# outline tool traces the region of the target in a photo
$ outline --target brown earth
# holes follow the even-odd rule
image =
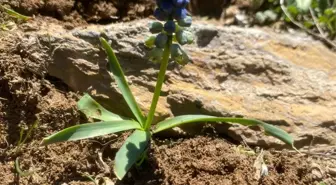
[[[129,0],[125,1],[121,0],[50,0],[46,1],[36,0],[0,0],[0,4],[5,4],[10,6],[15,10],[25,15],[40,15],[49,16],[68,22],[76,24],[83,24],[84,22],[97,23],[106,23],[120,21],[127,21],[139,18],[149,17],[152,14],[155,7],[155,0]],[[235,4],[237,8],[245,6],[246,2],[227,0],[213,0],[210,2],[202,0],[192,0],[189,6],[189,10],[195,15],[206,16],[210,18],[221,18],[224,8],[231,4]]]
[[[143,17],[147,17],[152,14],[153,10],[155,7],[155,1],[149,0],[126,0],[128,1],[112,0],[109,1],[105,0],[51,0],[46,1],[34,0],[0,0],[0,4],[8,5],[16,11],[25,15],[31,16],[34,15],[41,15],[54,17],[58,19],[77,24],[82,24],[86,22],[103,23],[119,21],[125,21]]]
[[[248,147],[241,147],[235,143],[231,143],[229,138],[214,133],[211,127],[205,128],[203,133],[196,137],[177,139],[155,138],[152,144],[149,161],[138,169],[133,169],[126,179],[122,182],[117,180],[110,168],[113,164],[114,155],[128,134],[123,134],[119,137],[113,135],[82,141],[57,144],[41,148],[39,144],[43,138],[54,132],[73,125],[87,121],[78,111],[76,107],[76,102],[81,95],[81,92],[74,92],[61,81],[47,74],[39,75],[27,67],[23,51],[19,51],[16,44],[20,38],[20,32],[0,31],[0,185],[7,185],[22,184],[26,185],[57,184],[86,185],[93,184],[82,174],[87,174],[97,177],[107,177],[117,184],[184,184],[200,185],[207,184],[243,184],[317,184],[324,182],[331,185],[336,182],[335,178],[335,167],[336,161],[322,156],[311,156],[301,155],[287,151],[266,151],[264,159],[269,171],[269,175],[258,180],[254,178],[257,170],[254,166],[258,154],[254,154]],[[27,12],[33,11],[43,1],[10,1],[13,5],[17,4],[17,8],[24,5]],[[17,144],[20,139],[20,130],[24,130],[24,136],[37,119],[38,127],[32,133],[26,142],[19,148]],[[35,171],[31,175],[19,177],[14,167],[14,161],[18,158],[23,171]],[[57,21],[53,19],[37,17],[41,21]],[[58,4],[63,6],[62,2],[72,2],[70,1],[48,1],[48,3],[59,2]],[[78,23],[84,23],[90,16],[85,19],[79,18]],[[26,9],[30,5],[32,10]],[[98,157],[101,152],[103,157]]]

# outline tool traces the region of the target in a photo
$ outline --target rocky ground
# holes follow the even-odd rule
[[[196,36],[196,43],[186,48],[194,61],[184,67],[170,63],[155,121],[183,114],[202,113],[219,116],[235,116],[256,118],[276,125],[286,130],[294,136],[296,146],[303,154],[298,154],[271,137],[265,136],[258,129],[235,126],[200,124],[200,126],[189,126],[156,136],[150,151],[150,159],[140,169],[133,169],[125,180],[117,181],[110,167],[113,163],[114,155],[128,134],[106,136],[84,141],[64,143],[41,147],[39,144],[43,138],[66,127],[88,121],[77,111],[76,102],[84,92],[90,93],[98,101],[111,110],[125,115],[129,113],[123,100],[114,83],[106,71],[106,57],[97,39],[101,34],[111,41],[136,97],[141,103],[141,107],[144,111],[148,110],[159,66],[149,63],[146,57],[148,51],[143,45],[143,39],[149,34],[146,27],[150,19],[143,19],[128,23],[122,21],[146,17],[151,13],[151,1],[129,1],[125,4],[118,1],[8,1],[17,10],[28,15],[41,14],[28,22],[16,22],[10,31],[0,31],[0,172],[1,185],[14,184],[92,184],[84,174],[109,179],[112,184],[267,184],[325,184],[331,185],[336,183],[336,129],[336,61],[336,53],[326,47],[321,43],[300,32],[292,33],[277,33],[269,29],[226,27],[197,20],[191,30]],[[24,136],[35,123],[39,123],[25,143],[18,148],[21,129]],[[262,154],[269,171],[269,176],[260,177],[260,164],[258,159]],[[14,162],[17,158],[23,171],[34,172],[26,176],[19,176],[14,167]],[[121,22],[105,25],[91,23],[107,23],[113,21]],[[110,15],[106,15],[98,10],[109,10]]]

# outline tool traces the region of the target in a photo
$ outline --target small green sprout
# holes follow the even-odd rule
[[[42,144],[46,145],[59,142],[80,140],[129,130],[134,130],[132,134],[128,137],[115,156],[114,172],[118,179],[123,179],[127,173],[134,164],[139,165],[147,158],[149,146],[153,135],[171,128],[190,123],[210,122],[223,123],[238,124],[246,126],[258,126],[262,128],[267,135],[271,135],[279,139],[293,147],[293,138],[286,132],[272,125],[257,120],[251,119],[227,117],[218,117],[206,115],[184,115],[164,120],[152,127],[154,115],[164,81],[168,63],[171,59],[182,65],[186,65],[190,60],[189,56],[182,49],[181,44],[189,44],[193,39],[191,33],[187,32],[177,36],[181,30],[185,31],[184,27],[191,26],[191,17],[187,15],[186,6],[190,0],[157,0],[158,7],[155,11],[154,16],[161,21],[166,21],[166,24],[156,23],[151,24],[149,28],[156,37],[152,36],[145,40],[145,45],[152,48],[149,58],[156,63],[160,63],[160,69],[150,109],[146,117],[141,111],[130,89],[118,60],[110,45],[104,38],[100,38],[100,41],[107,54],[108,58],[109,70],[116,82],[130,110],[133,114],[134,118],[128,118],[117,115],[108,111],[86,93],[79,101],[78,107],[86,116],[100,121],[97,122],[82,124],[70,127],[51,135],[43,140]]]
[[[19,157],[17,157],[15,161],[15,169],[17,173],[20,177],[24,177],[29,176],[35,173],[35,171],[22,171],[20,167],[19,161]]]
[[[23,128],[21,128],[20,133],[19,142],[18,140],[16,151],[19,151],[22,146],[26,141],[30,136],[31,138],[32,131],[38,127],[39,122],[37,119],[29,129],[28,127],[28,130],[25,136],[23,136],[24,134],[25,129]]]
[[[31,19],[32,19],[32,17],[26,16],[19,13],[11,9],[4,7],[6,6],[0,5],[1,9],[3,9],[8,15],[13,17],[19,20],[27,21]]]
[[[99,185],[97,181],[94,177],[89,175],[90,174],[82,173],[81,172],[81,176],[86,178],[92,182],[93,183],[95,184],[93,185]]]

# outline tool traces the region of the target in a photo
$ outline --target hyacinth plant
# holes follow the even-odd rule
[[[151,36],[145,41],[145,45],[151,48],[149,55],[150,60],[156,63],[160,63],[160,69],[152,101],[150,109],[146,117],[142,112],[130,90],[123,72],[119,63],[112,49],[108,43],[104,38],[100,38],[101,43],[107,54],[111,76],[114,77],[121,92],[125,100],[134,116],[134,118],[127,118],[110,112],[96,102],[93,98],[86,94],[78,101],[78,108],[88,117],[98,120],[98,122],[82,124],[70,127],[51,135],[43,140],[42,144],[46,145],[58,142],[80,140],[128,130],[135,130],[126,140],[115,156],[114,172],[119,179],[123,179],[128,170],[135,164],[140,165],[146,157],[152,136],[162,131],[178,126],[189,123],[211,122],[222,123],[235,123],[247,126],[259,126],[268,134],[273,136],[292,146],[293,148],[293,139],[288,133],[276,127],[258,120],[229,117],[218,117],[207,115],[184,115],[164,120],[152,127],[154,115],[164,80],[167,67],[169,61],[174,61],[182,65],[186,65],[190,60],[186,52],[182,49],[181,45],[189,44],[193,42],[193,34],[185,30],[192,25],[192,19],[185,8],[190,0],[157,0],[157,8],[154,13],[154,15],[158,21],[150,23],[149,30],[156,36]]]

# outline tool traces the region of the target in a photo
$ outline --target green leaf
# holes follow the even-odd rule
[[[328,21],[327,26],[332,35],[336,34],[335,33],[336,27],[336,22],[335,20],[334,24],[332,24],[335,19],[336,21],[336,16],[333,17]]]
[[[315,24],[313,21],[307,20],[305,21],[304,21],[303,25],[307,28],[309,29],[313,27]]]
[[[292,5],[291,5],[287,7],[288,12],[294,17],[296,17],[299,13],[299,12],[296,6]]]
[[[103,121],[110,121],[125,120],[122,117],[107,110],[103,107],[97,102],[88,94],[86,94],[78,101],[77,105],[79,110],[84,113],[87,117],[97,119]]]
[[[141,129],[140,124],[134,121],[125,120],[123,121],[115,121],[99,122],[82,124],[70,127],[49,136],[42,141],[42,145],[46,145],[59,142],[68,141],[73,141],[83,139],[91,138],[93,137],[105,135],[122,131],[134,129]]]
[[[301,11],[306,12],[308,11],[311,5],[312,1],[313,0],[296,0],[297,6]]]
[[[328,23],[328,18],[325,16],[321,16],[318,18],[320,23],[324,23],[324,24]]]
[[[336,10],[335,10],[331,8],[327,8],[329,9],[325,9],[324,12],[325,15],[330,16],[335,15],[335,12]]]
[[[16,11],[13,10],[5,7],[5,6],[0,5],[1,8],[4,9],[7,14],[17,19],[24,20],[22,21],[27,21],[31,19],[32,19],[32,18],[21,14],[16,12]]]
[[[108,55],[109,67],[110,72],[112,72],[120,90],[121,90],[122,94],[124,98],[134,115],[140,124],[144,125],[145,121],[145,119],[132,93],[131,92],[127,82],[125,76],[117,59],[111,47],[108,43],[104,38],[100,38],[101,43],[107,54]]]
[[[199,122],[226,122],[237,123],[246,126],[259,126],[263,128],[266,134],[272,135],[273,136],[294,147],[293,144],[294,143],[293,139],[288,133],[281,129],[269,124],[257,120],[240,118],[224,117],[218,117],[203,115],[185,115],[183,116],[177,116],[177,117],[166,120],[163,121],[157,124],[154,133],[157,133],[161,131],[188,123]]]
[[[114,171],[118,179],[122,180],[128,171],[137,161],[141,156],[148,146],[151,137],[149,131],[135,130],[126,140],[122,147],[119,150],[116,155],[115,160]]]
[[[290,21],[289,17],[285,16],[285,22],[290,23],[291,23],[291,19]]]

